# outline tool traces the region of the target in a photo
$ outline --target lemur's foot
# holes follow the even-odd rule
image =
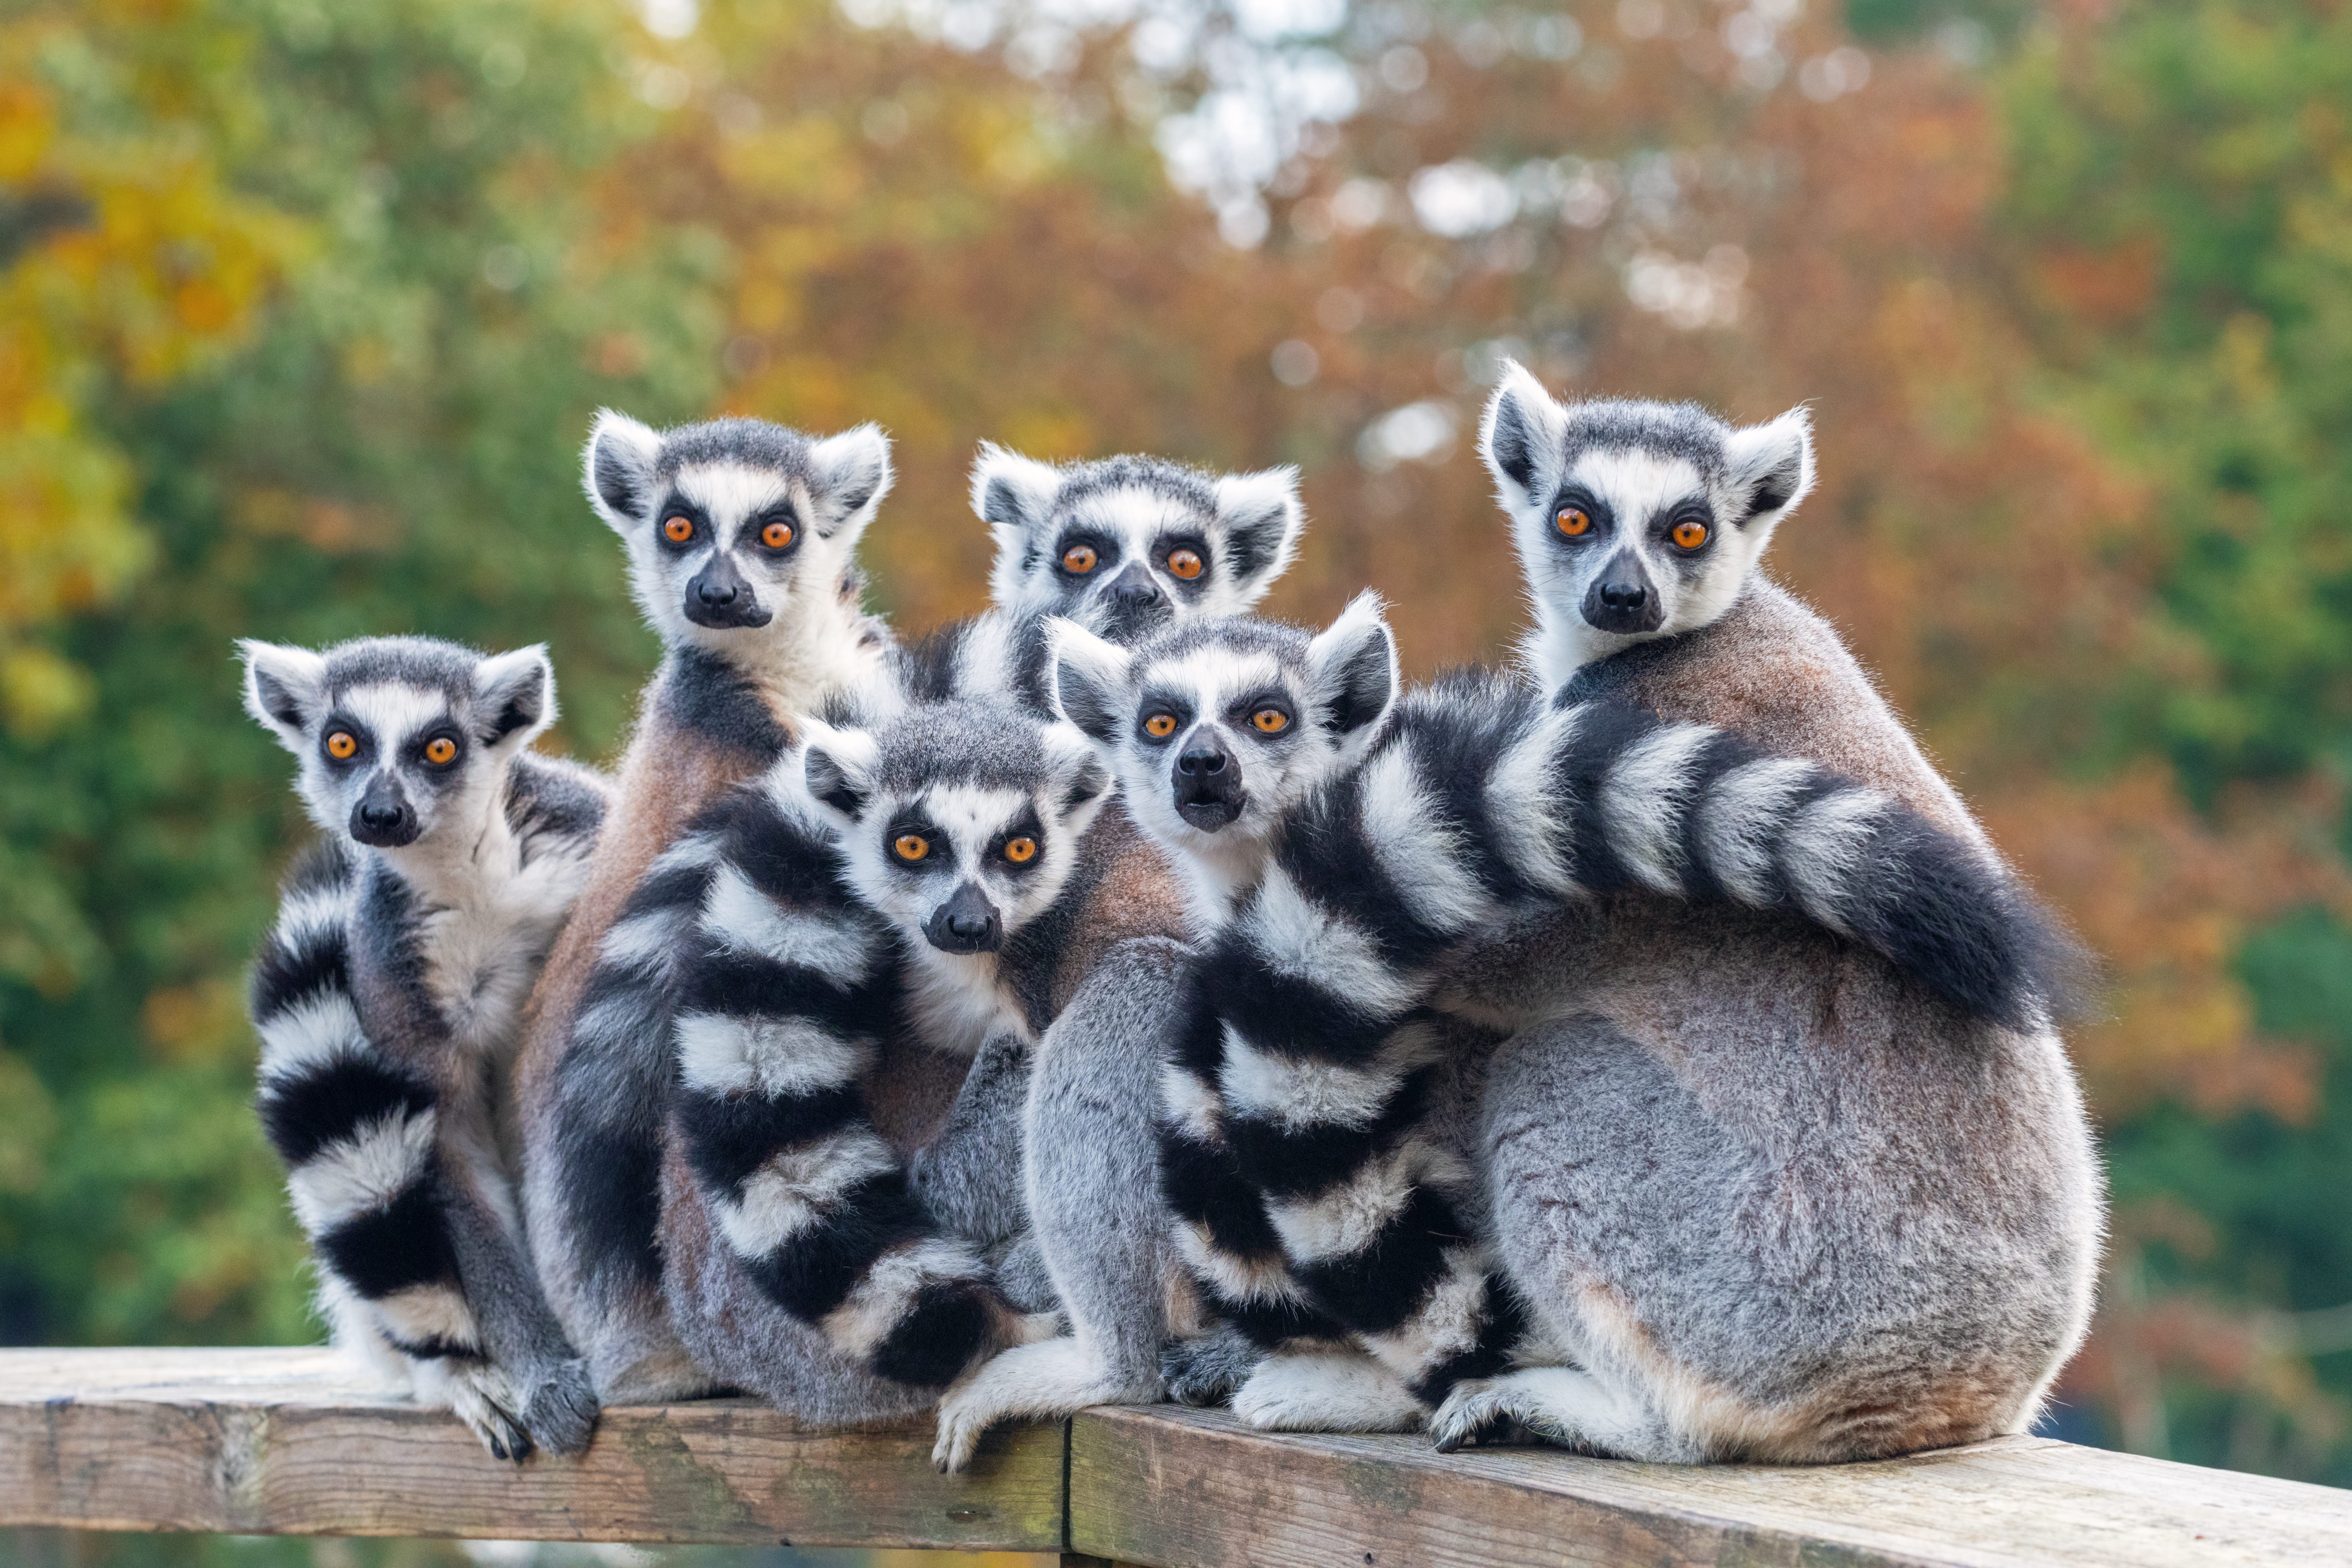
[[[1226,1331],[1200,1337],[1171,1339],[1161,1348],[1160,1369],[1169,1399],[1194,1408],[1227,1405],[1265,1353],[1238,1334]]]
[[[979,1364],[950,1389],[940,1401],[934,1467],[949,1474],[968,1467],[985,1431],[1001,1422],[1017,1418],[1061,1418],[1090,1405],[1117,1403],[1151,1403],[1160,1396],[1157,1386],[1133,1386],[1116,1376],[1097,1352],[1074,1338],[1063,1337],[1016,1347]]]
[[[1362,1352],[1339,1351],[1307,1352],[1285,1352],[1265,1356],[1233,1396],[1234,1414],[1252,1426],[1265,1430],[1338,1432],[1402,1432],[1420,1427],[1427,1412],[1394,1373]]]
[[[583,1359],[569,1359],[546,1365],[530,1385],[522,1417],[530,1440],[538,1448],[553,1455],[572,1455],[583,1451],[588,1446],[601,1408]]]
[[[1432,1438],[1440,1452],[1453,1452],[1474,1442],[1481,1446],[1524,1446],[1548,1444],[1589,1453],[1612,1452],[1606,1434],[1622,1421],[1615,1403],[1587,1373],[1568,1368],[1529,1368],[1492,1378],[1458,1383],[1429,1422]]]
[[[493,1458],[518,1463],[530,1457],[535,1447],[529,1429],[518,1414],[525,1405],[506,1372],[488,1360],[444,1358],[418,1362],[412,1375],[419,1404],[449,1409],[481,1442]]]

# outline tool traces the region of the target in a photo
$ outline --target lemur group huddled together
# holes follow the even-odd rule
[[[488,656],[421,637],[366,638],[318,652],[246,642],[247,704],[300,761],[299,794],[325,837],[292,873],[252,982],[264,1126],[282,1156],[335,1332],[509,1458],[583,1448],[601,1405],[749,1391],[814,1424],[853,1426],[937,1410],[939,1464],[961,1469],[992,1425],[1109,1403],[1222,1403],[1265,1429],[1430,1432],[1438,1445],[1538,1441],[1644,1460],[1836,1461],[2021,1431],[2085,1330],[2103,1187],[2059,1023],[2077,958],[1825,622],[1760,574],[1758,558],[1814,478],[1805,415],[1737,429],[1688,405],[1560,401],[1511,365],[1480,431],[1537,623],[1517,665],[1405,687],[1380,600],[1367,592],[1318,633],[1250,613],[1294,557],[1304,520],[1290,469],[1218,477],[1151,457],[1051,465],[983,447],[971,492],[998,551],[987,612],[907,644],[863,610],[855,547],[892,484],[887,438],[871,426],[821,440],[747,418],[657,431],[608,412],[587,443],[588,499],[625,542],[636,598],[667,649],[614,778],[530,751],[556,710],[543,648]]]

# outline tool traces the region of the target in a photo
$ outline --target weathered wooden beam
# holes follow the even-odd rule
[[[1057,1426],[994,1434],[971,1475],[949,1479],[931,1468],[929,1424],[852,1435],[809,1433],[756,1401],[719,1400],[605,1412],[590,1451],[574,1459],[537,1457],[519,1467],[494,1459],[448,1415],[422,1411],[347,1382],[331,1352],[277,1350],[0,1351],[0,1523],[108,1530],[463,1537],[649,1542],[786,1543],[1057,1552],[1065,1542],[1065,1435]]]
[[[1589,1568],[2021,1568],[2025,1563],[2179,1568],[2189,1565],[2352,1563],[2352,1492],[2190,1467],[2032,1438],[2011,1438],[1881,1463],[1813,1468],[1648,1466],[1521,1448],[1438,1456],[1423,1437],[1272,1436],[1246,1429],[1223,1414],[1162,1408],[1084,1412],[1071,1423],[1070,1549],[1155,1568],[1248,1563],[1253,1568],[1514,1568],[1520,1564]]]
[[[1422,1437],[1268,1436],[1216,1414],[1171,1409],[1088,1411],[1069,1423],[993,1434],[972,1476],[945,1479],[930,1469],[928,1424],[856,1435],[810,1433],[753,1402],[725,1400],[608,1411],[586,1456],[513,1466],[491,1459],[455,1421],[346,1383],[326,1352],[255,1351],[0,1351],[0,1527],[936,1547],[1060,1552],[1064,1568],[1512,1568],[1518,1564],[2004,1568],[2033,1563],[2127,1568],[2352,1563],[2352,1492],[2195,1468],[2035,1439],[2013,1439],[1877,1464],[1809,1468],[1648,1467],[1528,1449],[1437,1456]]]

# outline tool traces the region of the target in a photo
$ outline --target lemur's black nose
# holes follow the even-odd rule
[[[1108,593],[1113,602],[1122,609],[1132,610],[1158,604],[1165,595],[1147,568],[1139,561],[1132,563],[1109,586]]]
[[[1228,756],[1224,750],[1211,741],[1197,739],[1179,755],[1176,763],[1177,772],[1188,777],[1211,776],[1223,773],[1228,764]]]
[[[948,900],[936,908],[925,927],[925,936],[936,949],[953,953],[969,953],[995,951],[1003,944],[1002,920],[998,910],[976,884],[968,881],[960,884]]]
[[[697,598],[705,605],[716,606],[732,604],[738,595],[737,586],[731,582],[714,582],[703,577],[694,584]]]
[[[398,847],[413,842],[420,832],[415,813],[400,790],[380,773],[369,784],[353,808],[350,826],[353,839],[372,847]]]
[[[717,552],[688,584],[683,606],[688,621],[715,629],[764,626],[773,616],[725,552]]]
[[[1602,584],[1600,590],[1601,600],[1604,605],[1612,610],[1624,611],[1639,610],[1647,599],[1647,586],[1640,583],[1615,582]]]

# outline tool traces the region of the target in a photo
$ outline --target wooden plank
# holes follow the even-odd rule
[[[589,1452],[575,1458],[536,1458],[519,1467],[494,1459],[454,1420],[350,1383],[338,1358],[325,1351],[0,1350],[0,1525],[272,1533],[446,1536],[566,1541],[873,1545],[1055,1552],[1064,1544],[1066,1437],[1060,1426],[1027,1427],[993,1436],[971,1475],[949,1479],[931,1468],[929,1423],[857,1434],[810,1433],[756,1401],[717,1400],[605,1412]]]
[[[1422,1437],[1273,1436],[1245,1429],[1224,1414],[1165,1408],[1084,1412],[1071,1424],[1070,1550],[1159,1568],[1514,1568],[1524,1563],[1601,1567],[2012,1568],[2039,1563],[2132,1568],[2352,1563],[2352,1492],[2183,1466],[2031,1438],[2013,1438],[1880,1463],[1820,1468],[1649,1466],[1520,1448],[1438,1456]]]

